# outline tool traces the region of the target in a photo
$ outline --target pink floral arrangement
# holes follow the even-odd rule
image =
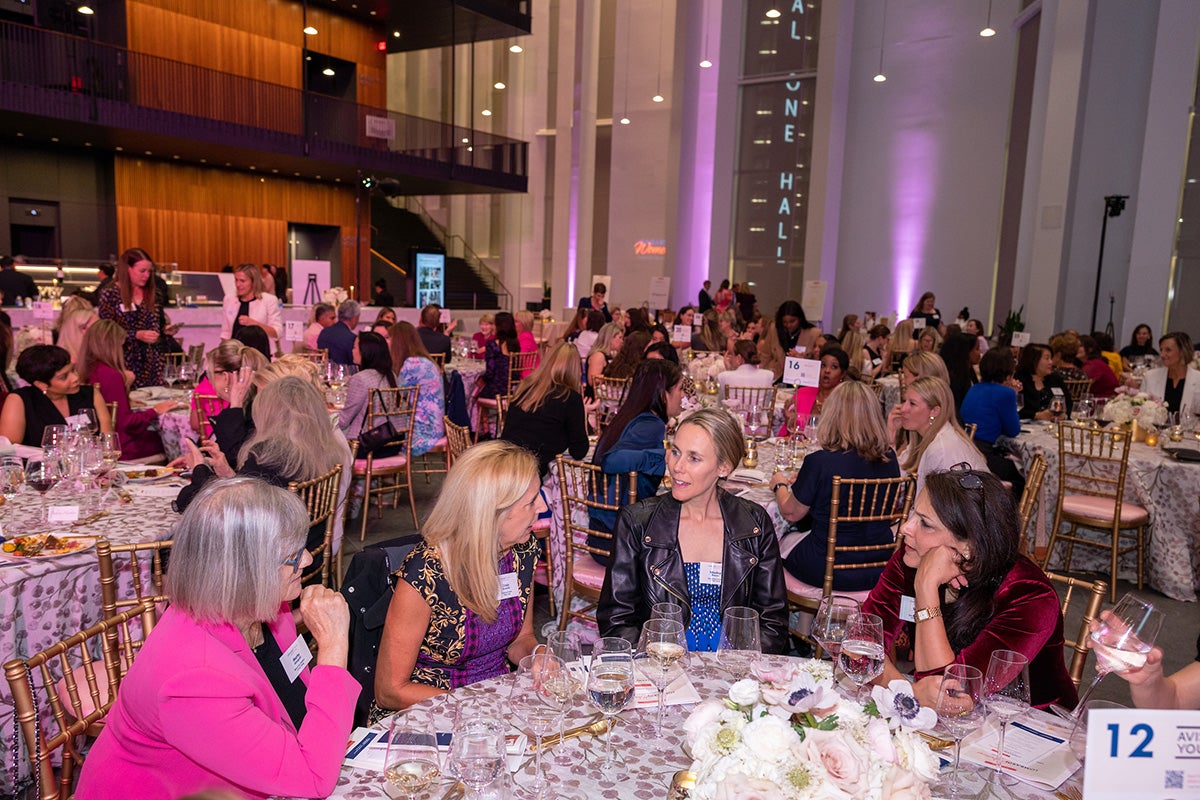
[[[1167,409],[1162,400],[1148,393],[1143,393],[1133,388],[1122,386],[1117,389],[1115,395],[1106,402],[1102,413],[1103,419],[1121,424],[1137,419],[1141,423],[1161,426],[1167,422]]]
[[[864,800],[925,800],[930,797],[929,785],[939,774],[938,760],[917,732],[936,725],[937,713],[918,704],[907,681],[893,681],[886,687],[874,687],[871,700],[865,706],[836,692],[830,663],[817,661],[791,661],[780,667],[755,666],[752,677],[733,682],[725,699],[700,703],[683,725],[696,783],[690,795],[698,800],[802,800],[822,798]]]

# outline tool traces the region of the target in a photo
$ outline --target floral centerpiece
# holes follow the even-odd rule
[[[1103,419],[1123,425],[1137,419],[1138,423],[1159,426],[1164,425],[1167,420],[1167,408],[1161,400],[1151,395],[1126,387],[1121,387],[1116,390],[1116,394],[1106,402],[1103,411]]]
[[[795,660],[782,667],[755,666],[752,677],[731,684],[726,700],[701,702],[683,725],[696,782],[690,796],[699,800],[747,800],[829,798],[863,800],[923,800],[930,797],[929,783],[937,779],[939,762],[917,732],[935,725],[937,714],[914,700],[909,682],[898,680],[872,690],[872,700],[865,705],[837,694],[829,662]]]
[[[331,304],[337,307],[342,303],[349,299],[349,293],[341,286],[329,288],[322,293],[322,298],[323,302]]]

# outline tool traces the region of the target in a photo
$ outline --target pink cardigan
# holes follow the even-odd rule
[[[121,685],[105,727],[84,763],[75,797],[79,800],[114,799],[168,800],[205,789],[226,788],[250,798],[328,796],[335,787],[352,725],[353,709],[361,687],[346,669],[321,665],[300,674],[307,686],[305,719],[298,732],[240,632],[231,624],[198,622],[173,606],[164,613]],[[269,626],[284,651],[297,636],[288,605],[281,604],[279,615]]]

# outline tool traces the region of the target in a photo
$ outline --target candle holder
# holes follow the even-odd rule
[[[746,439],[746,454],[743,459],[743,465],[748,468],[753,468],[757,466],[759,461],[758,455],[757,442],[751,438]]]

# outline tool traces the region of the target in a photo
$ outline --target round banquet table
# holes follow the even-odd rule
[[[693,705],[667,707],[662,735],[652,734],[655,708],[631,709],[620,714],[612,731],[614,753],[625,762],[611,774],[601,775],[596,765],[603,754],[604,738],[584,736],[577,739],[583,751],[581,763],[571,768],[552,763],[553,748],[545,752],[543,765],[550,783],[546,797],[573,798],[577,800],[608,798],[655,800],[666,797],[674,773],[689,768],[691,759],[683,753],[682,723]],[[465,699],[498,718],[507,720],[505,681],[504,677],[485,681],[420,703],[411,708],[427,711],[435,731],[451,732],[457,702]],[[331,799],[362,800],[391,797],[380,771],[343,767]],[[687,673],[701,698],[723,698],[731,681],[716,665],[714,653],[693,653]],[[1028,800],[1054,797],[1054,793],[1020,782],[997,796]],[[568,714],[566,728],[592,722],[599,714],[581,698]],[[515,768],[518,784],[533,774],[532,753],[509,757],[509,769]],[[418,800],[440,800],[451,786],[443,780],[418,795]],[[510,785],[505,790],[483,792],[488,797],[515,796]],[[387,720],[377,723],[375,730],[386,730]],[[1078,773],[1067,782],[1076,785],[1082,776]],[[984,799],[993,795],[985,792],[970,795]],[[973,788],[976,793],[984,788],[981,783]]]
[[[1200,583],[1200,515],[1196,499],[1200,478],[1200,464],[1178,461],[1158,448],[1135,442],[1131,448],[1128,463],[1125,499],[1147,509],[1150,515],[1145,556],[1145,579],[1151,587],[1176,600],[1195,601]],[[1048,468],[1039,502],[1035,528],[1038,546],[1047,544],[1053,522],[1059,482],[1059,461],[1058,440],[1043,423],[1023,422],[1021,435],[1011,440],[1026,470],[1039,451],[1047,458]],[[1106,548],[1075,547],[1072,560],[1072,570],[1095,570],[1107,575],[1110,570],[1110,557]],[[1129,553],[1119,561],[1120,577],[1136,582],[1135,553]],[[1059,545],[1049,564],[1050,568],[1061,567],[1066,547]]]
[[[94,547],[67,555],[21,560],[0,553],[0,651],[5,659],[29,656],[101,620],[102,612],[98,563]],[[109,503],[99,508],[91,497],[81,503],[78,495],[69,495],[56,487],[41,497],[28,487],[0,509],[0,524],[8,537],[51,530],[45,521],[47,507],[79,505],[82,524],[59,526],[53,533],[73,537],[104,537],[114,544],[131,544],[169,538],[178,516],[170,506],[183,482],[175,481],[130,488],[132,503]],[[0,736],[7,747],[12,742],[14,713],[12,695],[6,682],[0,682]],[[118,595],[132,596],[130,571],[117,569]],[[4,769],[0,778],[0,795],[11,792],[9,770]],[[40,690],[40,679],[35,678],[35,690]],[[104,514],[88,521],[88,517],[99,512]],[[53,724],[47,713],[43,724]]]

